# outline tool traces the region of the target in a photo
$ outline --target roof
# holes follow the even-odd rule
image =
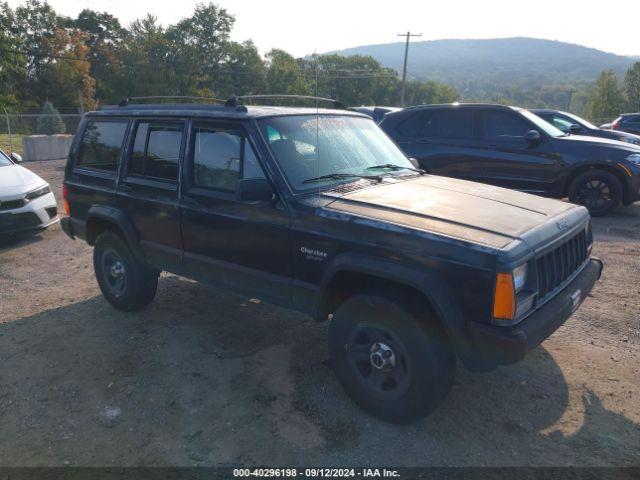
[[[296,115],[336,115],[366,117],[365,115],[352,111],[337,109],[298,107],[258,106],[244,105],[237,107],[229,107],[217,104],[131,104],[126,106],[105,106],[97,111],[90,112],[86,115],[97,116],[175,116],[208,117],[235,119],[250,119],[266,117]]]
[[[493,108],[513,110],[521,110],[520,107],[517,107],[499,104],[481,103],[460,103],[456,102],[454,103],[422,105],[419,105],[405,108],[404,110],[423,109],[432,108],[436,109],[437,108]]]

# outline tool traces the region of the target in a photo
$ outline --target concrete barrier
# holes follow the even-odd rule
[[[24,156],[23,161],[49,160],[67,158],[72,142],[74,135],[33,135],[23,137],[22,141]]]

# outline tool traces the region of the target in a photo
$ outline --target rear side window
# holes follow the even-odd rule
[[[403,136],[419,136],[421,133],[426,123],[429,119],[432,113],[431,111],[419,111],[410,115],[399,123],[395,129],[397,133]]]
[[[532,128],[524,119],[513,113],[501,111],[488,111],[484,113],[484,122],[485,138],[489,140],[506,140],[521,139]]]
[[[640,116],[632,116],[625,121],[628,123],[632,123],[637,124],[635,123],[640,123]]]
[[[231,192],[235,192],[240,178],[264,178],[264,174],[259,164],[256,156],[249,142],[238,128],[209,125],[195,125],[193,133],[193,181],[196,186]]]
[[[133,148],[131,153],[129,170],[130,174],[166,180],[177,181],[183,132],[184,128],[181,122],[140,122],[137,126]]]
[[[458,139],[465,139],[474,137],[474,112],[467,110],[442,110],[433,115],[426,124],[423,133],[427,137]]]
[[[122,147],[127,126],[127,122],[97,121],[89,121],[83,133],[80,145],[78,157],[76,163],[77,167],[87,168],[110,172],[114,172],[117,170],[121,154]]]

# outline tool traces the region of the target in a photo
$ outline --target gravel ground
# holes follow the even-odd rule
[[[6,241],[0,245],[0,435],[0,466],[265,465],[405,466],[640,465],[640,204],[594,221],[596,241],[593,253],[606,261],[603,277],[583,306],[562,328],[523,361],[487,374],[472,374],[459,367],[455,386],[444,404],[426,419],[408,426],[391,426],[362,413],[343,393],[327,365],[326,324],[315,324],[310,318],[171,275],[162,274],[156,301],[141,313],[127,314],[115,310],[102,299],[92,272],[90,247],[67,238],[58,226],[34,237]],[[59,199],[64,164],[61,160],[26,164],[52,184]]]

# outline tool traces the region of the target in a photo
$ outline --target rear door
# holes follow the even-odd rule
[[[465,109],[449,108],[447,109],[427,109],[417,115],[408,122],[399,125],[400,130],[404,129],[409,135],[401,136],[399,142],[410,157],[416,158],[424,169],[434,174],[474,180],[476,170],[482,163],[484,151],[477,126],[477,116],[473,109]]]
[[[241,123],[206,121],[193,121],[190,132],[189,151],[183,181],[184,186],[181,207],[185,266],[191,274],[203,279],[280,304],[289,305],[291,276],[289,244],[289,214],[282,202],[275,196],[272,201],[260,202],[239,201],[236,197],[239,180],[243,178],[266,178],[255,148]]]
[[[131,218],[140,238],[141,247],[151,264],[170,271],[179,272],[182,267],[182,243],[180,231],[178,196],[178,181],[185,140],[185,121],[172,119],[137,119],[134,123],[123,177],[118,189],[118,204]]]
[[[552,150],[550,141],[547,135],[516,112],[506,109],[488,109],[482,110],[481,121],[481,128],[485,152],[482,164],[475,172],[475,179],[482,182],[504,187],[535,193],[545,193],[553,190],[553,184],[556,179],[558,158]],[[529,130],[537,130],[540,134],[540,140],[536,142],[527,141],[524,136]]]

